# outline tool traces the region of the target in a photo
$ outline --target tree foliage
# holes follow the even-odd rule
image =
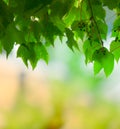
[[[46,48],[54,44],[55,38],[59,37],[61,41],[63,37],[67,37],[66,43],[70,49],[75,50],[73,49],[78,49],[82,48],[82,50],[86,58],[85,63],[93,62],[94,66],[94,73],[97,74],[103,69],[106,75],[106,76],[110,75],[113,69],[114,65],[114,60],[118,61],[120,57],[120,0],[34,0],[21,0],[23,1],[17,0],[0,0],[0,51],[5,50],[7,55],[8,56],[15,45],[19,45],[17,52],[17,57],[21,57],[27,67],[28,65],[28,61],[30,62],[33,68],[35,68],[38,60],[42,59],[48,62],[48,53]],[[114,20],[113,27],[111,31],[111,37],[113,37],[113,41],[109,44],[110,48],[106,48],[104,44],[108,34],[108,26],[105,19],[107,14],[106,13],[106,8],[108,8],[113,11],[114,11],[116,15],[116,19]]]

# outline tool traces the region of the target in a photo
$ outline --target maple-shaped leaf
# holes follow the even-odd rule
[[[100,48],[100,49],[95,51],[93,55],[93,60],[96,62],[98,62],[97,65],[98,66],[100,67],[97,69],[98,68],[94,69],[95,73],[97,73],[101,70],[98,70],[102,68],[101,67],[103,68],[106,75],[107,76],[109,76],[113,70],[114,66],[114,58],[113,54],[109,52],[106,48],[102,47],[104,48]],[[96,63],[93,64],[96,65]],[[94,67],[96,67],[95,65]]]
[[[77,43],[74,38],[74,33],[71,31],[73,30],[71,30],[67,28],[66,27],[66,31],[67,41],[66,42],[69,48],[73,50],[73,47],[77,48],[79,50],[78,44]]]
[[[37,63],[40,59],[42,59],[46,61],[48,64],[48,54],[45,47],[41,44],[43,43],[38,42],[40,43],[35,43],[31,42],[26,44],[21,44],[19,48],[18,49],[17,53],[17,57],[21,57],[23,60],[26,66],[28,66],[28,62],[29,60],[31,64],[33,69],[36,67]]]

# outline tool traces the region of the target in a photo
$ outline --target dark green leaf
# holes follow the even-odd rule
[[[11,24],[7,27],[5,36],[3,36],[2,40],[1,38],[1,42],[3,46],[3,47],[6,51],[7,52],[7,56],[8,56],[12,49],[14,45],[14,43],[21,43],[25,41],[24,38],[24,34],[23,36],[22,32],[18,31],[13,24]]]
[[[107,6],[111,9],[116,8],[116,6],[118,6],[120,1],[118,0],[102,0],[105,6]]]
[[[103,5],[97,4],[99,5],[94,5],[93,3],[92,9],[94,10],[93,13],[94,17],[101,18],[99,19],[104,19],[105,17],[105,11],[103,7],[101,6]]]
[[[78,49],[79,49],[77,42],[75,41],[73,32],[69,29],[66,28],[66,30],[67,42],[66,42],[69,48],[73,50],[73,46],[74,47]]]
[[[23,45],[21,45],[18,50],[17,53],[17,57],[21,57],[26,66],[28,67],[28,61],[31,55],[29,50],[27,46]]]
[[[100,32],[100,34],[102,38],[102,39],[106,39],[108,30],[107,25],[106,23],[99,20],[97,22],[98,28]]]

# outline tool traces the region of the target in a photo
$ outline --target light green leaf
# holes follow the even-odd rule
[[[107,77],[108,76],[109,76],[113,70],[114,66],[114,58],[113,54],[109,52],[106,48],[102,47],[104,48],[100,48],[98,51],[97,49],[93,55],[93,60],[99,62],[99,63],[102,67],[103,69],[104,67],[104,71]]]
[[[8,4],[9,0],[2,0],[7,4]]]
[[[104,70],[104,71],[106,75],[107,76],[108,76],[112,73],[114,66],[114,56],[109,52],[107,53],[106,54],[104,59],[103,57],[102,63]]]
[[[87,40],[86,40],[83,45],[83,50],[85,54],[86,58],[85,63],[86,61],[86,65],[88,62],[92,62],[93,60],[93,55],[95,51],[101,48],[101,44],[98,42]]]
[[[94,73],[95,75],[99,73],[100,72],[102,68],[101,64],[97,61],[94,61]]]
[[[64,23],[69,27],[75,20],[79,20],[80,18],[80,14],[78,10],[80,9],[75,7],[74,7],[67,13],[69,14],[66,14],[63,18]],[[75,14],[75,15],[74,16],[74,14]]]
[[[76,39],[81,38],[79,39],[83,40],[86,34],[86,31],[84,30],[88,30],[86,28],[88,27],[84,26],[86,27],[81,27],[79,26],[80,22],[82,24],[81,22],[84,22],[82,21],[74,21],[71,26],[71,28],[74,33],[74,35]]]
[[[113,54],[117,62],[119,61],[120,55],[120,42],[118,41],[112,41],[110,45],[110,50]]]

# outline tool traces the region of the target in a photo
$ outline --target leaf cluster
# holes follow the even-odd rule
[[[17,52],[17,57],[21,57],[27,67],[29,61],[34,69],[41,58],[47,62],[49,55],[47,51],[47,47],[54,44],[55,38],[59,37],[61,41],[63,37],[66,37],[67,39],[66,43],[73,52],[76,47],[79,51],[81,47],[86,58],[85,63],[93,62],[94,66],[94,73],[97,74],[103,69],[106,75],[106,76],[110,75],[113,69],[114,65],[114,60],[118,61],[120,57],[120,1],[118,0],[75,0],[35,0],[37,1],[31,0],[1,0],[0,3],[0,51],[5,50],[7,55],[8,56],[15,45],[19,45]],[[108,33],[108,26],[105,20],[106,15],[106,7],[115,12],[116,14],[116,18],[114,21],[113,28],[110,36],[114,38],[110,45],[110,49],[106,48],[103,41],[106,40]],[[82,44],[79,42],[82,41]]]

